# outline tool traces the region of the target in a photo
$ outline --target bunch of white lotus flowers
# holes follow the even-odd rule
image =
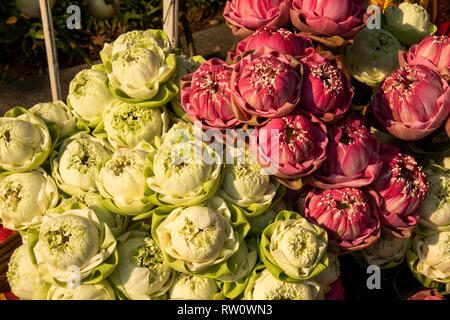
[[[285,189],[271,176],[261,174],[262,168],[247,151],[241,160],[226,164],[221,163],[218,152],[197,137],[197,128],[177,117],[175,109],[180,103],[178,83],[182,76],[195,70],[204,59],[200,57],[187,59],[171,48],[165,34],[161,30],[129,31],[101,51],[102,64],[79,72],[71,82],[67,103],[61,101],[38,104],[29,109],[17,108],[8,111],[0,120],[0,222],[5,228],[20,231],[23,243],[11,257],[7,277],[13,293],[21,299],[321,299],[339,277],[339,263],[335,254],[329,250],[326,232],[289,209],[282,199]],[[430,224],[436,221],[430,216]]]

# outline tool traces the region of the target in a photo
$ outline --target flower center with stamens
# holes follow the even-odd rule
[[[280,74],[287,71],[287,66],[282,62],[271,56],[272,57],[261,57],[256,60],[250,68],[251,73],[251,85],[256,91],[267,90],[270,95],[275,91],[275,82]]]
[[[444,44],[450,41],[450,38],[448,36],[444,35],[439,35],[441,36],[433,36],[433,42],[437,44]]]
[[[231,69],[227,69],[221,66],[203,66],[198,70],[197,70],[193,78],[192,85],[194,92],[193,97],[197,99],[201,96],[207,96],[207,99],[214,103],[219,104],[221,100],[228,99],[230,95],[231,91],[230,87]]]
[[[321,80],[323,86],[325,90],[324,90],[326,94],[331,94],[336,95],[340,93],[343,89],[344,85],[344,80],[342,75],[339,71],[334,65],[327,63],[323,63],[319,64],[313,64],[311,67],[311,75],[315,78]]]
[[[410,196],[418,196],[424,198],[426,194],[428,189],[428,185],[426,181],[425,175],[422,170],[421,166],[411,156],[404,154],[400,154],[393,159],[391,172],[394,180],[402,183],[403,185],[401,192]]]

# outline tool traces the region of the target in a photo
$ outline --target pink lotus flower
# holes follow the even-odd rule
[[[203,63],[194,73],[184,76],[181,80],[181,99],[182,105],[188,116],[193,122],[198,121],[202,122],[204,129],[211,128],[216,128],[223,129],[235,127],[239,124],[234,115],[231,105],[231,98],[230,81],[233,68],[218,58],[214,58]]]
[[[407,300],[447,300],[436,290],[423,290],[419,292],[408,298]]]
[[[278,51],[283,54],[298,57],[307,55],[311,55],[314,51],[313,45],[310,39],[299,35],[298,36],[288,30],[283,28],[269,27],[266,26],[257,30],[256,32],[239,42],[236,49],[229,52],[229,58],[233,61],[241,54],[249,50],[256,50],[263,46],[268,46]]]
[[[409,50],[408,54],[401,52],[399,54],[400,65],[403,66],[407,64],[421,64],[426,66],[439,72],[445,79],[450,80],[450,38],[446,36],[428,36],[418,44],[412,46]]]
[[[262,125],[270,119],[284,116],[290,113],[298,104],[300,97],[302,78],[295,68],[300,68],[300,63],[292,57],[284,55],[266,46],[263,46],[254,52],[249,54],[240,60],[234,67],[231,79],[232,101],[233,110],[238,120],[251,125]]]
[[[382,145],[380,148],[380,157],[383,163],[383,167],[379,176],[372,186],[380,195],[384,200],[381,209],[381,214],[380,218],[386,232],[397,237],[409,237],[420,217],[420,206],[426,196],[428,189],[428,183],[420,165],[416,161],[413,157],[400,153],[398,148],[390,145]]]
[[[326,190],[312,189],[307,196],[304,203],[305,217],[309,220],[325,229],[328,233],[329,243],[345,251],[352,251],[364,249],[372,244],[380,238],[380,231],[379,208],[382,201],[376,192],[370,188],[358,189],[360,188],[343,188],[341,189],[332,189]]]
[[[309,183],[317,188],[326,189],[332,189],[346,187],[361,187],[369,185],[377,178],[382,167],[382,163],[378,155],[379,147],[378,137],[368,131],[363,121],[356,117],[350,117],[342,120],[330,129],[331,142],[328,147],[327,154],[327,159],[320,169],[311,178]]]
[[[363,0],[324,0],[320,1],[314,0],[293,0],[290,12],[291,20],[295,27],[305,33],[321,36],[338,36],[344,38],[352,38],[358,32],[363,29],[365,25],[364,21],[365,8],[363,8]]]
[[[258,129],[258,136],[260,144],[259,153],[259,157],[262,167],[270,162],[278,164],[278,173],[275,175],[284,179],[290,179],[302,177],[308,175],[317,170],[326,159],[326,149],[328,142],[326,126],[314,116],[309,114],[298,114],[270,120],[267,124]],[[260,143],[263,139],[268,143]],[[271,152],[275,150],[275,155]]]
[[[229,26],[232,27],[232,31],[236,38],[243,39],[251,34],[259,28],[264,26],[279,27],[286,26],[289,22],[289,11],[291,4],[291,0],[233,0],[226,2],[226,6],[223,14]]]
[[[338,69],[336,60],[331,60],[326,58],[320,54],[314,54],[299,60],[302,62],[304,71],[300,107],[305,110],[312,113],[328,124],[342,118],[345,113],[348,109],[351,103],[354,94],[350,82],[346,77],[343,71]],[[336,59],[329,53],[321,53],[332,59]]]
[[[423,138],[440,127],[450,113],[450,92],[449,85],[445,79],[437,72],[423,65],[407,65],[398,69],[388,77],[384,81],[372,100],[373,113],[378,122],[381,127],[396,137],[403,140],[417,140]]]

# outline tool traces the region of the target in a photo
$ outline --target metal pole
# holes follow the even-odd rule
[[[164,0],[163,5],[163,28],[169,38],[173,48],[178,47],[178,20],[179,4],[179,0]]]
[[[53,24],[51,9],[51,0],[39,0],[42,21],[45,40],[49,74],[51,87],[52,97],[53,101],[61,100],[61,88],[59,76],[59,68],[57,54]]]

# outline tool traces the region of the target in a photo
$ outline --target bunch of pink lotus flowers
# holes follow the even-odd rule
[[[354,98],[371,93],[353,80],[341,60],[342,48],[351,45],[356,34],[365,28],[367,14],[362,0],[321,1],[305,0],[234,0],[227,2],[224,16],[237,39],[235,48],[229,52],[227,62],[214,58],[205,62],[193,73],[185,76],[181,96],[182,106],[190,120],[201,123],[204,129],[254,129],[266,143],[257,148],[257,157],[261,162],[273,161],[278,164],[276,179],[288,188],[284,201],[310,222],[326,230],[330,247],[339,255],[350,253],[360,260],[369,255],[383,241],[411,242],[415,235],[429,187],[424,168],[432,157],[438,163],[448,153],[448,149],[435,153],[427,153],[429,145],[438,137],[440,145],[448,144],[450,103],[449,73],[450,69],[450,39],[445,36],[429,36],[406,51],[399,51],[400,65],[375,88],[365,108],[361,108]],[[450,277],[448,273],[434,279],[434,283],[447,283],[447,288],[440,293],[448,293]],[[330,298],[338,298],[342,288],[337,286],[337,296],[330,293]],[[398,259],[402,262],[406,255],[406,248]],[[421,294],[413,298],[428,298],[430,294]],[[415,248],[408,247],[408,251],[416,252]],[[278,149],[274,154],[273,147],[275,143]]]

